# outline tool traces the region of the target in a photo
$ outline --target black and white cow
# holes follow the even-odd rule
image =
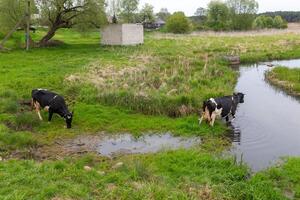
[[[212,98],[208,100],[203,102],[202,112],[202,116],[199,120],[199,124],[201,124],[203,120],[205,120],[210,123],[211,126],[213,126],[215,121],[217,117],[221,117],[226,119],[227,123],[229,120],[230,114],[234,120],[235,118],[236,111],[239,103],[244,103],[244,96],[246,96],[242,93],[235,93],[233,94],[234,95],[217,98]]]
[[[43,120],[41,115],[40,112],[41,108],[42,108],[49,112],[48,119],[49,123],[52,119],[52,117],[54,113],[55,113],[59,115],[65,119],[68,130],[71,126],[73,118],[73,112],[69,112],[68,108],[63,97],[53,92],[49,91],[45,89],[35,89],[33,90],[32,91],[32,107],[34,107],[41,121],[42,120]]]

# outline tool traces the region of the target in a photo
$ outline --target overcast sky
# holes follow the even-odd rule
[[[179,11],[183,11],[189,16],[193,15],[198,7],[202,7],[206,8],[208,3],[211,0],[140,0],[141,4],[149,3],[155,7],[155,11],[157,12],[162,8],[168,8],[169,12]],[[259,12],[272,11],[300,11],[300,0],[257,0],[259,3]]]

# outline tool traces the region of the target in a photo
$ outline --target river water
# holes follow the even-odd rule
[[[272,69],[264,63],[248,66],[242,66],[239,68],[240,74],[236,88],[236,91],[242,92],[246,94],[244,104],[240,104],[237,112],[236,119],[232,124],[234,128],[234,132],[231,136],[233,140],[233,147],[232,152],[239,158],[245,162],[255,171],[262,170],[279,161],[281,157],[290,156],[300,156],[300,100],[285,93],[285,92],[270,85],[265,79],[265,75],[266,71]],[[299,60],[279,61],[272,62],[272,64],[293,68],[300,67],[300,58]]]

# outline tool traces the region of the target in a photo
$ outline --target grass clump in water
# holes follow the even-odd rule
[[[284,89],[285,90],[289,93],[293,95],[300,96],[300,69],[291,69],[284,67],[277,67],[271,70],[272,71],[267,72],[266,76],[269,81],[276,86],[277,86]]]

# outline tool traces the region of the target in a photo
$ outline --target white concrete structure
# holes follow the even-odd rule
[[[130,24],[111,24],[102,29],[101,33],[101,44],[106,45],[134,45],[143,44],[144,42],[144,32],[143,27],[142,25]]]

